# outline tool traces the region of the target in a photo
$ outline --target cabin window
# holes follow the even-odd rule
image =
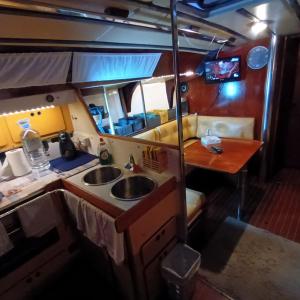
[[[136,82],[130,83],[131,85],[126,93],[130,96],[124,97],[124,90],[120,89],[128,87],[121,84],[117,84],[113,86],[85,89],[81,91],[85,102],[98,128],[99,132],[109,134],[127,136],[133,136],[152,128],[159,126],[164,123],[174,120],[176,117],[175,101],[173,101],[174,106],[170,107],[167,94],[166,82],[151,82],[147,81],[142,83]],[[188,112],[183,106],[183,113]]]
[[[107,90],[107,94],[109,110],[110,112],[111,118],[114,123],[118,123],[119,119],[124,117],[124,113],[122,107],[120,97],[117,89],[113,89],[111,90]]]

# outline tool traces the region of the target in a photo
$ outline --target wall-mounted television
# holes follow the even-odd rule
[[[235,56],[233,57],[223,58],[211,60],[205,62],[205,81],[208,83],[218,83],[223,82],[236,81],[241,80],[241,60],[240,56]]]

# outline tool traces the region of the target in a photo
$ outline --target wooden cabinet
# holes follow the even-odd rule
[[[7,290],[2,294],[0,296],[1,300],[19,300],[29,298],[31,298],[38,288],[40,288],[42,284],[47,282],[47,279],[51,278],[52,275],[56,273],[63,269],[65,265],[70,259],[71,255],[67,251],[63,251],[58,254],[43,265],[38,268],[34,270],[28,275],[23,278],[12,287]]]
[[[144,272],[144,276],[146,284],[148,299],[148,300],[152,300],[163,299],[161,298],[160,298],[165,290],[164,287],[165,287],[163,279],[161,273],[161,264],[162,260],[166,257],[175,246],[176,244],[176,239],[174,239],[168,244],[167,244],[148,266],[147,265]]]
[[[132,256],[134,272],[135,273],[134,280],[136,284],[138,300],[155,300],[160,294],[163,286],[163,282],[160,271],[160,262],[175,245],[177,240],[177,235],[178,231],[177,226],[177,217],[180,213],[180,194],[178,188],[177,188],[171,192],[162,200],[139,219],[129,228],[128,233],[130,252]]]
[[[158,253],[162,251],[162,250],[171,239],[175,237],[176,233],[176,218],[174,217],[166,223],[166,224],[163,225],[161,229],[156,232],[145,244],[142,248],[141,252],[144,265],[147,265]]]
[[[20,138],[22,130],[18,124],[18,121],[24,119],[28,119],[32,128],[38,131],[41,136],[46,136],[58,133],[58,132],[66,129],[63,115],[60,107],[55,107],[53,108],[49,108],[40,110],[36,110],[27,112],[10,115],[5,117],[8,129],[14,143],[20,143]]]

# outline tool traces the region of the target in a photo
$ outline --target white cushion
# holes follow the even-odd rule
[[[187,214],[188,220],[189,222],[193,220],[195,216],[197,216],[202,210],[202,208],[205,202],[205,196],[203,193],[187,188],[186,189],[186,196]]]
[[[218,137],[233,138],[254,139],[254,118],[227,117],[209,116],[198,116],[198,126],[197,137],[201,138],[206,135],[208,129],[210,129],[210,134],[218,136]]]

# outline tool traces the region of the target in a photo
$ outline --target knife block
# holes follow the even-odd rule
[[[158,173],[162,173],[165,169],[166,170],[168,164],[167,153],[166,151],[158,149],[159,150],[153,150],[150,154],[146,151],[143,151],[143,166],[152,170]]]

